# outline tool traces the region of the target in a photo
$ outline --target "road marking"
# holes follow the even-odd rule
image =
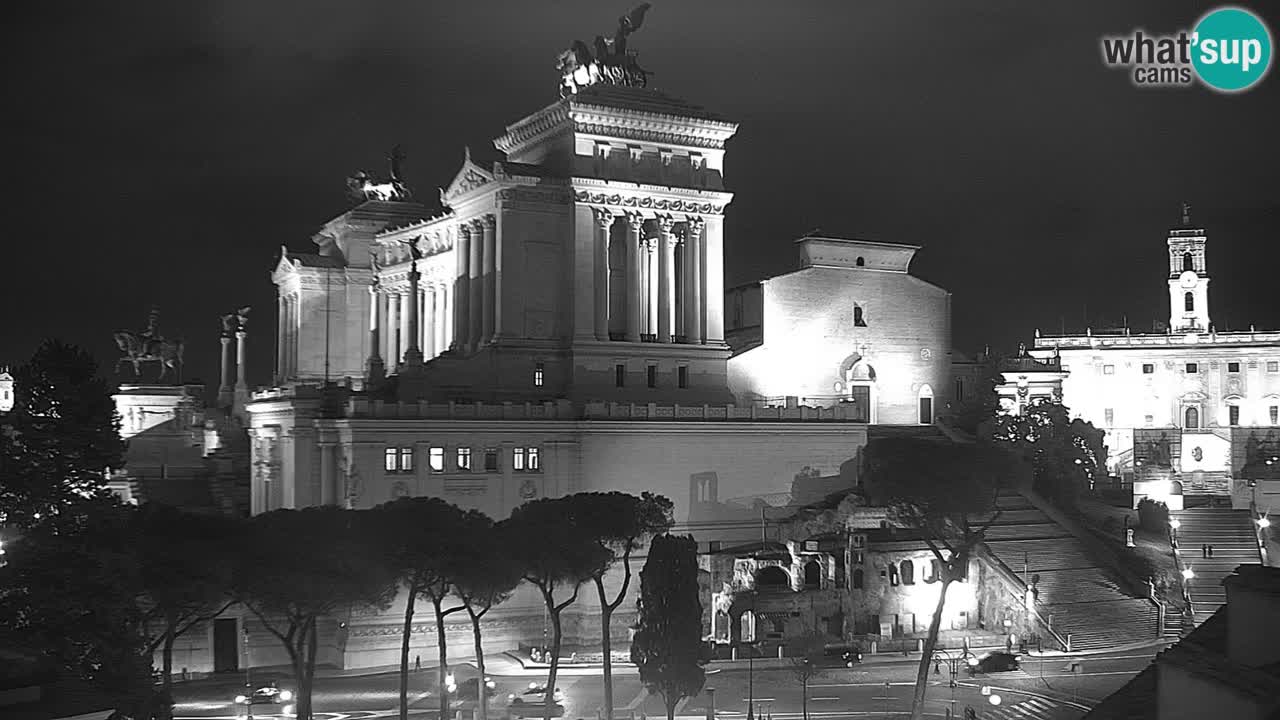
[[[840,699],[837,697],[813,697],[808,699],[811,701],[836,701]]]

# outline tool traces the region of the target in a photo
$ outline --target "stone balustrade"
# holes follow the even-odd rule
[[[588,402],[579,411],[567,400],[537,403],[486,403],[482,402],[468,403],[455,402],[441,403],[392,403],[356,397],[348,400],[346,416],[355,419],[392,419],[493,420],[558,420],[563,421],[594,420],[685,421],[737,421],[741,422],[782,421],[858,422],[851,407],[838,405],[828,408],[802,406],[794,407],[751,407],[696,405],[691,406],[647,404]]]
[[[1064,336],[1040,336],[1035,339],[1036,349],[1061,348],[1109,347],[1163,347],[1178,346],[1190,344],[1227,346],[1260,343],[1280,343],[1280,332],[1271,332],[1214,332],[1162,334],[1117,334],[1113,335],[1099,334]]]

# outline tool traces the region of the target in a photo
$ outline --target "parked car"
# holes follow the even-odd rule
[[[970,675],[994,672],[1010,671],[1020,669],[1019,656],[1011,652],[1005,651],[993,651],[978,657],[971,657],[968,662]]]
[[[245,705],[250,711],[255,706],[264,705],[281,706],[280,715],[293,715],[295,709],[293,704],[294,694],[291,690],[279,688],[274,682],[268,685],[249,691],[245,694],[237,695],[234,702],[238,705]],[[247,685],[246,691],[253,686]]]
[[[478,677],[473,677],[458,683],[450,693],[460,700],[471,700],[478,701],[479,697],[478,692],[480,681]],[[496,693],[496,682],[491,678],[485,678],[485,689],[486,697],[493,697]]]

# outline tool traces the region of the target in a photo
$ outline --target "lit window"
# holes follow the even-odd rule
[[[625,387],[626,369],[624,364],[615,364],[615,383],[616,387]]]
[[[499,466],[498,461],[498,451],[493,448],[486,448],[484,452],[484,470],[487,472],[496,472]]]
[[[1108,375],[1113,375],[1115,370],[1114,365],[1103,365],[1103,374]]]
[[[467,447],[458,447],[456,455],[456,461],[457,469],[461,471],[471,471],[471,448]]]
[[[1186,374],[1194,374],[1198,373],[1198,363],[1186,363]]]
[[[677,370],[678,387],[683,389],[688,387],[688,366],[679,366]]]
[[[892,564],[887,567],[888,573],[888,578],[890,586],[898,586],[900,581],[897,566]]]
[[[647,374],[647,386],[650,388],[655,388],[657,383],[657,367],[653,365],[648,365],[646,370]]]
[[[429,450],[429,465],[432,472],[444,472],[445,468],[445,448],[441,447],[431,447]]]
[[[544,385],[544,364],[540,362],[535,364],[534,375],[534,386],[541,387]]]
[[[541,472],[540,457],[540,449],[537,447],[528,447],[526,450],[526,467],[529,472]]]
[[[512,469],[515,471],[520,472],[525,470],[525,448],[521,447],[515,447],[513,451]]]
[[[413,449],[410,447],[399,448],[399,470],[402,472],[411,472],[413,469]]]
[[[1240,362],[1227,362],[1227,369],[1229,373],[1240,373]]]
[[[396,472],[398,465],[398,450],[393,447],[385,448],[384,455],[384,470],[387,472]]]
[[[1240,418],[1240,409],[1238,405],[1228,405],[1229,425],[1232,426],[1238,426]]]
[[[1154,364],[1147,363],[1142,365],[1142,370],[1143,374],[1154,374]]]

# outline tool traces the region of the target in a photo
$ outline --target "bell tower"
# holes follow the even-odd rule
[[[1207,273],[1206,256],[1207,237],[1203,228],[1194,227],[1191,222],[1189,205],[1183,202],[1181,224],[1170,231],[1167,241],[1169,256],[1170,329],[1174,332],[1207,332],[1210,328],[1210,320],[1208,300],[1208,287],[1210,279]]]

